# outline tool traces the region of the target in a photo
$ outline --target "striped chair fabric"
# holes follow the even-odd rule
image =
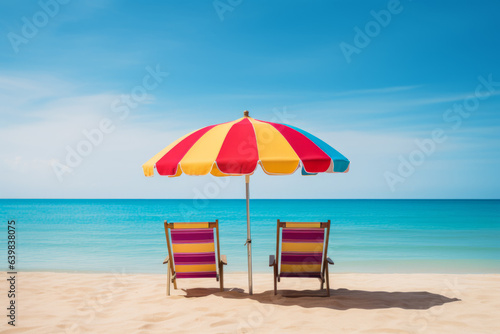
[[[281,264],[280,277],[314,277],[321,278],[325,232],[325,228],[282,228]]]
[[[182,228],[180,229],[171,229],[171,235],[173,256],[176,274],[176,278],[217,278],[216,259],[214,241],[214,228]]]

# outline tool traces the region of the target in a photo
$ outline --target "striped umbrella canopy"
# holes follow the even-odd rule
[[[250,218],[249,213],[249,176],[254,173],[259,164],[266,174],[273,175],[284,175],[291,174],[300,168],[303,175],[314,175],[318,173],[346,173],[349,169],[349,160],[344,156],[325,142],[309,133],[294,126],[263,121],[249,117],[249,112],[245,111],[243,117],[234,121],[205,127],[192,132],[171,143],[143,165],[144,176],[154,176],[154,168],[159,175],[176,177],[184,173],[188,175],[206,175],[210,173],[215,176],[238,176],[245,175],[247,204],[247,235],[249,282],[249,291],[252,295]]]

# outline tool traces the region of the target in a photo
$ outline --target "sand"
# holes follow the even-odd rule
[[[179,280],[178,290],[172,290],[172,296],[166,297],[166,275],[22,272],[17,274],[16,327],[8,326],[5,314],[0,327],[2,333],[198,333],[500,333],[500,275],[408,274],[331,274],[331,298],[322,297],[317,279],[283,279],[278,285],[279,295],[273,296],[271,274],[254,274],[254,295],[250,296],[244,291],[247,286],[247,274],[225,274],[225,292],[219,292],[217,281],[209,279]],[[6,315],[7,295],[2,292],[2,309]],[[8,291],[7,281],[3,279],[2,290]]]

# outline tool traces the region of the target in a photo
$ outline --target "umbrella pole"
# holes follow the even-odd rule
[[[249,294],[252,295],[253,294],[252,277],[252,268],[251,245],[251,239],[250,220],[249,195],[250,197],[249,188],[250,175],[245,175],[246,191],[246,198],[247,220],[247,239],[246,241],[248,257],[248,276],[249,290]]]

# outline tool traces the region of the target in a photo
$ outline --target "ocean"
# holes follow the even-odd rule
[[[328,254],[335,262],[330,272],[403,273],[500,273],[500,200],[254,200],[250,201],[254,272],[272,272],[268,265],[268,256],[275,253],[276,241],[276,220],[291,221],[332,221]],[[212,221],[218,218],[220,226],[221,253],[226,254],[229,263],[225,270],[231,272],[243,272],[247,271],[246,248],[246,208],[244,200],[110,200],[90,199],[74,200],[32,199],[2,199],[0,203],[0,211],[4,225],[1,247],[4,251],[3,270],[7,271],[7,220],[16,220],[16,271],[159,273],[167,273],[162,263],[167,254],[163,221]]]

